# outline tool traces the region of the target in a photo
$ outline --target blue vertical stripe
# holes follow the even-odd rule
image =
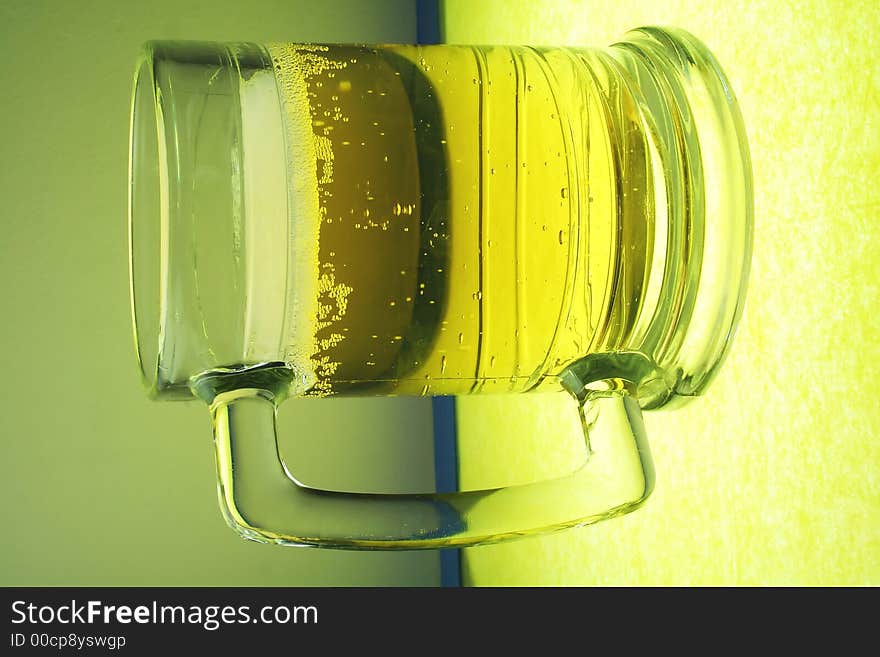
[[[435,44],[441,42],[441,33],[439,0],[417,0],[417,38],[419,44]]]
[[[458,468],[456,430],[456,408],[455,397],[449,396],[432,397],[434,440],[434,455],[436,488],[438,492],[454,492],[458,490]]]
[[[449,396],[432,397],[434,440],[434,459],[436,486],[437,492],[453,492],[458,490],[458,468],[456,422],[456,406],[455,397]],[[441,571],[441,586],[448,587],[461,586],[460,549],[445,549],[439,551]]]

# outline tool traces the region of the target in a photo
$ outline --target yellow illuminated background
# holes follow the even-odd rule
[[[755,189],[755,236],[751,278],[744,315],[729,358],[706,395],[681,410],[645,414],[658,479],[654,494],[642,509],[618,519],[549,536],[465,551],[464,583],[478,585],[875,585],[880,583],[880,413],[876,382],[880,356],[880,219],[880,185],[875,181],[880,169],[880,6],[875,2],[693,2],[678,0],[655,2],[572,0],[446,0],[444,8],[445,40],[453,43],[605,46],[616,41],[630,28],[648,24],[677,25],[698,35],[720,59],[741,105],[752,154]],[[462,444],[473,445],[482,431],[532,433],[550,451],[558,407],[519,412],[515,397],[461,399],[458,409]],[[517,468],[516,453],[499,451],[495,457]]]

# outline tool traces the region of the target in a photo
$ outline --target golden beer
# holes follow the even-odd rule
[[[652,250],[653,220],[646,140],[637,123],[626,124],[626,144],[614,144],[608,123],[623,124],[638,110],[623,89],[603,89],[591,71],[590,53],[522,48],[297,46],[269,45],[273,66],[243,84],[242,114],[246,128],[250,105],[281,103],[289,171],[301,181],[285,181],[291,189],[291,248],[295,253],[292,296],[297,315],[288,320],[287,359],[308,382],[298,394],[394,393],[399,394],[462,394],[485,390],[520,391],[534,388],[576,358],[628,335],[644,301],[646,262]],[[243,162],[269,157],[264,140],[243,130]],[[243,257],[265,258],[266,245]],[[285,280],[262,273],[260,281]],[[264,360],[254,352],[251,365]],[[275,139],[283,131],[267,130]]]

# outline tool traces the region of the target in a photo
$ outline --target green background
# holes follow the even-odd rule
[[[139,382],[130,323],[126,216],[129,101],[134,64],[141,42],[153,38],[240,41],[414,42],[416,35],[415,3],[409,1],[249,2],[182,2],[178,0],[65,2],[4,0],[0,2],[0,145],[3,155],[0,184],[3,229],[0,250],[2,376],[0,380],[2,454],[0,468],[1,512],[0,585],[431,585],[439,583],[439,558],[433,553],[388,554],[287,549],[244,542],[226,526],[218,510],[209,414],[203,403],[156,403],[148,400]],[[293,452],[307,464],[305,475],[326,483],[335,475],[365,489],[391,475],[403,488],[434,472],[430,451],[406,441],[406,434],[430,428],[430,405],[393,401],[343,400],[328,414],[326,402],[284,409],[280,422],[290,435],[301,426],[312,441],[300,441]],[[359,452],[354,437],[383,433],[397,439],[397,462]],[[319,435],[330,435],[333,453],[348,452],[335,463],[307,458]]]

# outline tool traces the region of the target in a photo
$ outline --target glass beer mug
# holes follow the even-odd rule
[[[425,548],[465,546],[594,522],[635,509],[650,495],[654,477],[640,410],[674,406],[702,393],[724,360],[742,309],[751,252],[752,216],[751,170],[746,137],[735,98],[716,60],[696,38],[678,29],[641,28],[607,49],[382,45],[378,46],[171,42],[148,42],[137,65],[132,102],[129,197],[132,300],[138,358],[147,387],[155,399],[203,399],[213,415],[220,502],[225,518],[242,536],[262,542],[353,548]],[[348,395],[459,395],[550,391],[568,395],[586,444],[584,463],[565,476],[495,488],[414,494],[377,494],[318,489],[301,483],[279,456],[275,426],[277,404],[286,399]]]

